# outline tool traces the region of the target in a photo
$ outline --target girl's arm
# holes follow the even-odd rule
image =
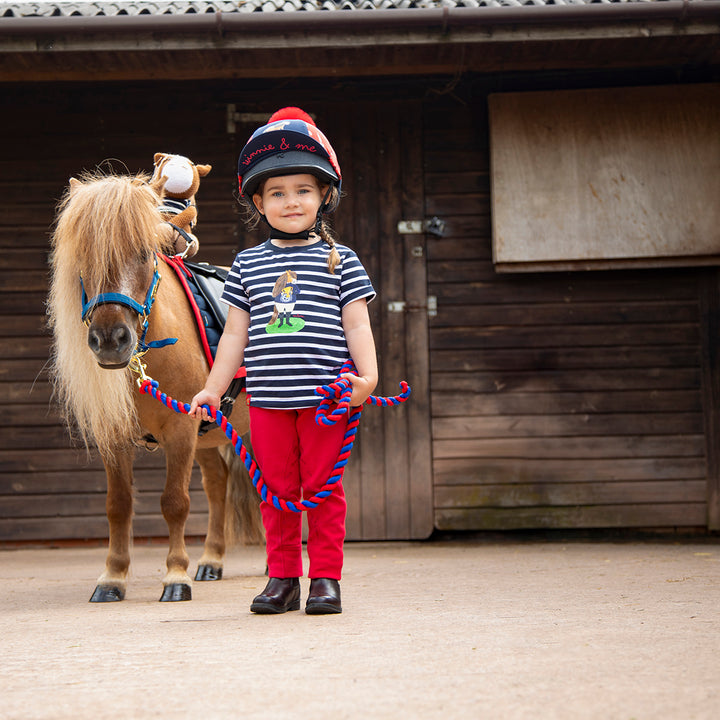
[[[361,299],[350,303],[342,308],[342,324],[350,355],[357,370],[357,375],[350,373],[344,373],[342,377],[346,377],[352,382],[353,388],[350,405],[354,407],[362,405],[372,393],[378,383],[378,370],[374,338],[372,333],[366,299]]]
[[[248,333],[250,321],[249,313],[236,307],[230,306],[224,330],[219,342],[215,359],[213,366],[207,378],[203,390],[193,397],[188,414],[192,417],[201,417],[206,420],[210,419],[206,412],[201,406],[207,404],[219,409],[222,395],[226,390],[244,359],[244,352],[249,340]]]

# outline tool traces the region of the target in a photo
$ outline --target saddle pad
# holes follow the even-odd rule
[[[168,257],[163,255],[163,260],[174,270],[184,289],[196,320],[203,348],[210,367],[212,367],[217,350],[217,346],[227,318],[227,306],[220,299],[228,269],[203,263],[194,263],[186,262],[179,256]],[[241,366],[223,396],[220,410],[226,418],[231,416],[235,400],[245,387],[246,368]],[[216,426],[212,420],[200,422],[198,436],[202,436]]]
[[[215,322],[222,330],[227,319],[228,305],[221,300],[224,284],[228,274],[228,269],[201,263],[195,263],[185,262],[185,267],[190,270],[202,297],[208,303],[208,310],[213,314]]]
[[[185,291],[195,316],[203,347],[208,363],[212,367],[218,343],[227,319],[228,307],[221,299],[224,283],[228,273],[228,269],[204,263],[185,262],[178,256],[162,256],[165,261],[176,273]],[[245,368],[241,367],[235,377],[245,377]]]

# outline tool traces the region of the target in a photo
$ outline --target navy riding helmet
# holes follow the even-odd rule
[[[263,180],[273,176],[308,173],[317,177],[322,183],[330,186],[327,197],[334,186],[340,191],[342,177],[336,154],[330,143],[308,114],[296,107],[288,107],[278,111],[269,118],[268,123],[255,131],[241,151],[238,162],[238,179],[240,194],[250,201]],[[320,210],[324,213],[333,210],[324,202]]]

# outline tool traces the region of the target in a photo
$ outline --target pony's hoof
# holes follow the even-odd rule
[[[210,565],[204,564],[198,566],[195,578],[196,581],[217,581],[222,579],[223,575],[223,567],[218,567],[216,568]]]
[[[89,602],[94,603],[100,603],[115,602],[124,600],[125,594],[125,590],[119,586],[98,585],[90,599]]]
[[[169,602],[188,601],[192,599],[192,591],[190,586],[184,583],[173,583],[165,586],[159,602]]]

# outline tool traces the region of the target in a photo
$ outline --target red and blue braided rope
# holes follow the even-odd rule
[[[235,451],[247,469],[253,484],[263,501],[270,503],[279,510],[299,513],[305,510],[313,509],[326,500],[341,481],[352,451],[362,411],[362,406],[350,408],[349,402],[352,392],[352,384],[349,379],[341,377],[342,373],[355,372],[354,365],[349,361],[341,369],[336,381],[328,385],[316,388],[316,393],[323,398],[316,411],[316,424],[333,425],[345,414],[349,416],[343,444],[331,474],[323,487],[310,498],[294,502],[280,498],[273,494],[264,482],[260,469],[229,421],[219,409],[208,405],[202,406],[230,441]],[[188,414],[191,406],[187,403],[181,403],[159,390],[159,382],[146,377],[140,385],[140,392],[151,396],[169,408],[180,414]],[[412,391],[407,382],[401,381],[401,392],[398,396],[386,397],[369,396],[365,403],[384,406],[399,404],[406,401]]]

